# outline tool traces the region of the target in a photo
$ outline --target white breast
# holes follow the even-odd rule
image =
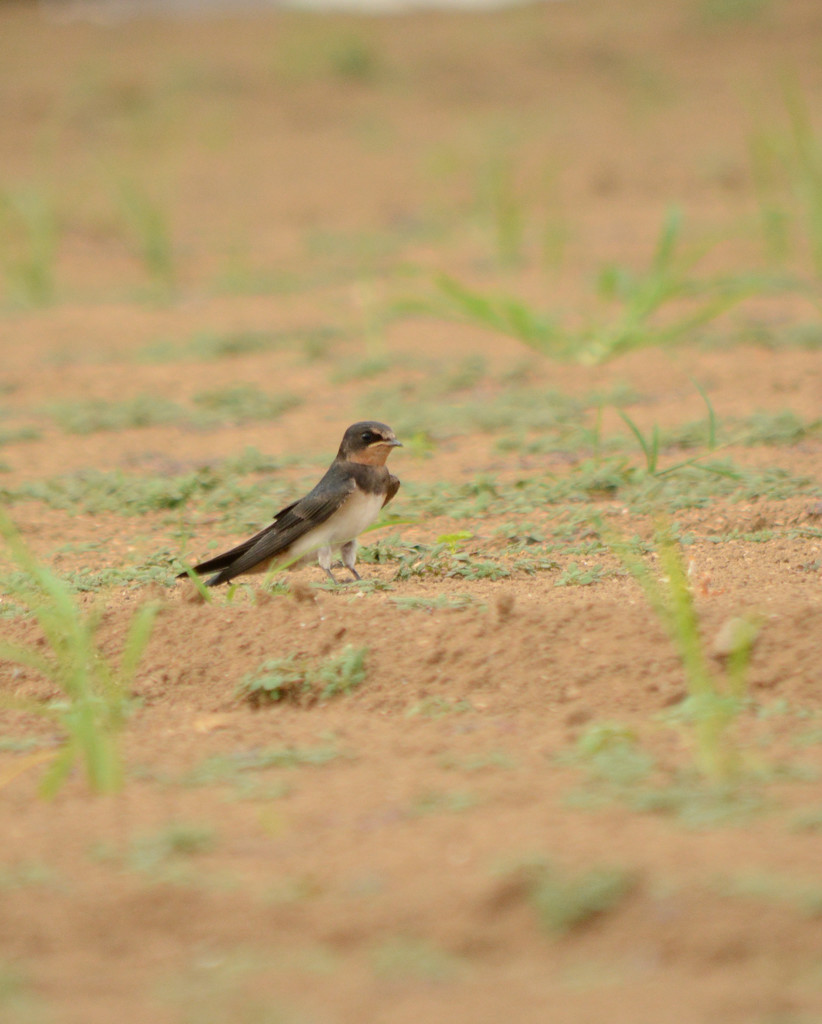
[[[323,523],[293,544],[289,551],[289,557],[299,556],[324,547],[335,549],[355,538],[377,519],[383,503],[383,496],[379,494],[366,494],[356,489],[336,513]]]

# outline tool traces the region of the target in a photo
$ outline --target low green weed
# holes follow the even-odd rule
[[[182,360],[200,361],[230,359],[270,350],[281,345],[286,340],[276,332],[250,329],[221,332],[211,331],[198,331],[186,342],[176,342],[169,340],[160,340],[143,347],[137,353],[136,358],[141,363],[164,363]]]
[[[638,879],[635,873],[613,865],[602,865],[575,871],[564,870],[544,857],[531,857],[501,871],[509,886],[520,891],[534,909],[543,929],[554,938],[559,938],[616,909],[637,887]]]
[[[191,880],[190,860],[212,850],[216,846],[217,834],[212,825],[198,822],[176,821],[154,832],[139,835],[130,840],[123,851],[107,844],[97,844],[90,849],[90,854],[95,860],[118,863],[129,870],[152,876],[156,880],[168,883],[182,883]]]
[[[285,700],[304,702],[323,701],[352,692],[365,681],[367,649],[346,645],[338,655],[313,666],[295,655],[266,660],[257,671],[248,673],[241,679],[236,691],[238,695],[256,707]]]
[[[779,261],[786,256],[790,245],[790,228],[796,230],[807,246],[813,271],[817,278],[822,276],[822,141],[815,132],[808,102],[795,82],[788,80],[783,82],[782,91],[787,120],[787,129],[759,131],[751,139],[750,148],[755,182],[758,193],[762,226],[768,252]]]
[[[63,430],[70,433],[85,434],[102,431],[134,429],[171,424],[191,424],[198,427],[209,427],[228,422],[237,423],[276,419],[300,403],[301,399],[293,394],[267,394],[250,385],[233,385],[228,387],[199,393],[193,397],[194,409],[186,408],[175,402],[157,395],[139,395],[129,399],[114,401],[98,400],[68,401],[52,404],[46,410]]]
[[[120,789],[124,778],[117,739],[127,711],[129,691],[144,650],[150,637],[158,606],[149,604],[138,608],[133,615],[118,664],[114,664],[101,651],[97,635],[101,614],[98,609],[85,610],[78,604],[66,583],[35,559],[6,513],[0,513],[0,533],[5,541],[7,553],[24,578],[14,585],[13,597],[35,617],[46,639],[45,649],[6,642],[0,643],[0,658],[30,668],[50,681],[62,694],[43,711],[57,721],[65,736],[50,764],[40,787],[43,796],[54,796],[77,761],[83,765],[88,783],[95,792],[111,793]]]
[[[29,860],[0,866],[0,890],[13,890],[31,887],[53,889],[60,889],[65,883],[50,865],[40,861]]]
[[[371,959],[373,971],[379,977],[394,981],[410,981],[434,983],[440,983],[452,981],[466,973],[467,965],[463,959],[427,941],[418,938],[404,937],[396,937],[385,941],[373,949]]]
[[[22,442],[35,441],[41,439],[41,432],[38,428],[31,426],[22,426],[19,427],[0,429],[0,446]]]
[[[516,762],[507,753],[499,751],[492,751],[486,754],[478,754],[461,758],[447,753],[438,759],[439,766],[447,770],[468,773],[472,773],[489,769],[504,769],[509,770],[516,767]]]
[[[143,394],[126,400],[108,401],[100,399],[76,401],[64,401],[50,405],[46,410],[61,429],[68,433],[84,435],[99,432],[143,428],[179,422],[184,418],[184,410],[177,403],[157,395]]]
[[[557,758],[560,764],[577,768],[584,773],[584,783],[567,794],[566,805],[583,810],[598,810],[616,802],[635,812],[675,818],[687,828],[699,829],[744,824],[753,816],[767,810],[769,805],[759,786],[745,784],[740,778],[707,780],[704,772],[691,769],[661,769],[654,760],[640,745],[633,731],[616,723],[596,723],[582,733],[573,749]]]
[[[453,546],[447,542],[441,542],[432,546],[416,545],[405,555],[400,558],[395,577],[398,581],[418,577],[429,577],[456,578],[468,580],[490,579],[495,580],[510,576],[510,569],[499,563],[477,557],[471,553],[454,550]]]
[[[553,935],[562,935],[597,917],[614,910],[630,893],[636,885],[636,878],[624,869],[612,867],[597,867],[577,873],[566,874],[547,864],[536,875],[532,884],[531,899],[543,927]]]
[[[456,713],[461,714],[476,710],[469,700],[462,699],[458,700],[453,700],[440,696],[430,696],[410,706],[405,713],[409,717],[414,717],[418,715],[431,718],[439,718]]]
[[[416,816],[444,813],[461,813],[476,806],[479,802],[479,797],[472,792],[461,790],[440,791],[428,789],[415,796],[409,811]]]
[[[615,575],[614,571],[600,564],[596,564],[592,566],[583,568],[575,562],[570,562],[553,584],[558,587],[569,586],[588,586],[596,584],[607,578]]]
[[[804,917],[815,918],[822,916],[822,886],[817,879],[802,880],[794,876],[775,873],[743,871],[735,875],[718,881],[716,887],[721,895],[758,900],[779,904],[786,904]]]
[[[726,680],[724,685],[713,671],[700,633],[698,619],[685,565],[670,526],[659,525],[656,530],[655,545],[661,578],[624,542],[614,539],[611,547],[641,586],[650,605],[674,643],[682,663],[688,695],[680,709],[681,719],[695,738],[697,766],[711,779],[726,779],[738,769],[739,754],[729,732],[740,711],[745,693],[744,672],[753,644],[753,635],[740,633],[738,648],[730,655]]]
[[[123,223],[144,266],[156,298],[167,299],[172,295],[176,286],[177,268],[170,221],[167,211],[139,184],[133,181],[122,181],[117,190],[118,207]]]
[[[399,607],[404,609],[429,611],[448,610],[462,610],[470,608],[484,609],[484,604],[471,594],[441,594],[432,596],[406,595],[391,596],[390,600]]]
[[[707,24],[712,25],[726,24],[730,27],[755,21],[772,6],[772,0],[700,0],[697,6],[700,16]]]
[[[48,1009],[37,994],[25,974],[16,963],[0,960],[0,1016],[14,1024],[48,1024],[52,1018]]]
[[[503,269],[520,265],[524,257],[525,229],[525,206],[519,198],[511,161],[497,155],[487,166],[480,187],[480,201],[484,218],[488,221],[493,239],[493,247],[497,262]]]
[[[194,396],[195,405],[221,422],[243,423],[258,420],[271,420],[280,418],[284,413],[300,404],[301,399],[293,393],[267,394],[252,385],[240,384],[199,393]]]
[[[289,785],[280,778],[271,781],[265,774],[273,770],[293,770],[305,767],[320,767],[343,756],[336,747],[327,745],[312,747],[295,747],[273,748],[214,755],[207,758],[181,778],[171,780],[172,784],[179,784],[190,787],[211,786],[230,786],[233,791],[242,798],[254,798],[277,799],[289,792]]]
[[[758,289],[757,283],[741,277],[733,279],[698,279],[692,274],[704,252],[680,255],[682,218],[678,210],[671,209],[663,222],[648,269],[637,273],[613,264],[602,269],[598,281],[598,297],[605,308],[598,319],[593,319],[581,328],[564,328],[556,316],[537,310],[522,300],[506,295],[489,296],[443,274],[434,281],[438,295],[434,301],[410,302],[401,306],[408,312],[423,312],[460,319],[516,338],[533,349],[552,357],[596,364],[640,347],[671,344],[693,333]]]
[[[4,275],[7,300],[13,303],[28,306],[43,306],[53,301],[56,291],[55,273],[58,235],[58,223],[53,201],[46,190],[36,187],[26,187],[21,189],[0,191],[0,262]]]

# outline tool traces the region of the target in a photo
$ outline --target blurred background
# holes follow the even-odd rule
[[[401,4],[401,13],[381,16],[256,3],[45,0],[2,5],[2,133],[2,294],[5,305],[42,306],[57,302],[279,293],[352,281],[381,288],[439,272],[507,289],[572,333],[591,308],[625,284],[623,271],[645,269],[666,236],[683,260],[700,257],[698,288],[714,297],[720,271],[737,276],[723,288],[756,292],[768,302],[789,273],[816,280],[822,261],[821,156],[814,116],[819,109],[819,8],[812,0],[623,0],[605,5],[572,1],[455,12],[454,5]]]
[[[29,594],[33,563],[19,546],[2,567],[0,618],[18,665],[3,664],[0,787],[8,808],[0,882],[0,1013],[60,1024],[488,1021],[585,1020],[818,1024],[820,1000],[820,465],[822,426],[822,3],[818,0],[561,0],[549,3],[356,5],[74,0],[0,4],[0,493],[56,596],[48,644],[14,598]],[[389,422],[405,445],[390,460],[403,485],[387,511],[399,517],[363,544],[363,582],[328,592],[307,566],[293,587],[221,589],[203,604],[176,572],[256,531],[319,479],[349,422],[369,417]],[[80,702],[123,728],[125,792],[116,804],[94,796],[70,761],[87,718],[61,689],[60,666],[79,664],[63,635],[73,635],[107,685]],[[127,663],[133,610],[157,596],[162,606],[138,673],[113,686],[106,666]],[[270,660],[294,657],[327,683],[283,685]],[[65,766],[65,786],[51,803],[36,795],[46,765]]]

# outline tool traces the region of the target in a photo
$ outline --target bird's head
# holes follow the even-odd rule
[[[374,466],[382,466],[393,448],[401,446],[392,429],[385,424],[374,421],[363,421],[351,425],[344,434],[337,458]]]

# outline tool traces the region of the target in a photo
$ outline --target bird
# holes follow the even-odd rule
[[[294,564],[317,551],[319,565],[334,583],[338,582],[331,570],[332,553],[339,548],[343,564],[357,581],[361,578],[355,567],[358,535],[376,520],[382,508],[394,498],[400,485],[399,479],[388,471],[385,463],[393,448],[403,446],[389,426],[378,421],[360,421],[346,428],[336,456],[320,481],[302,498],[279,511],[270,525],[235,547],[193,567],[192,572],[199,574],[215,573],[204,584],[210,587],[228,582],[241,575],[264,572],[272,568]],[[177,575],[178,580],[189,575],[188,570]]]

